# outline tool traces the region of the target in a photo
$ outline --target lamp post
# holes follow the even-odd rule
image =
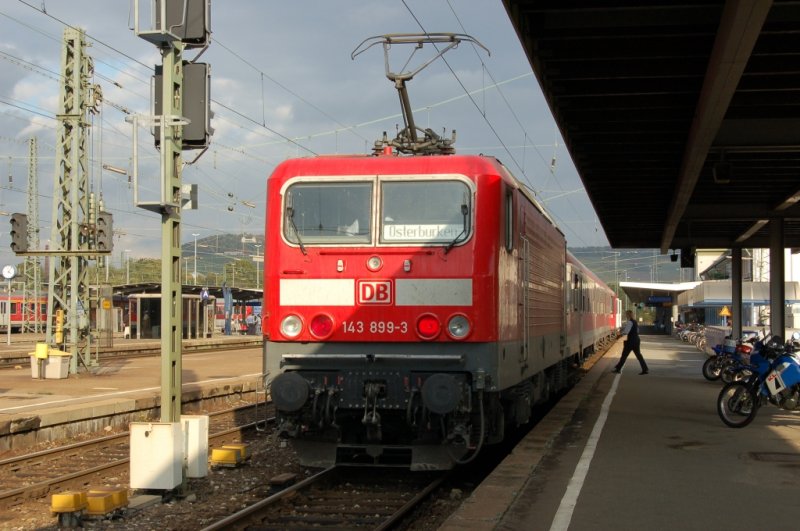
[[[128,249],[125,249],[124,252],[125,256],[126,270],[126,284],[130,284],[130,274],[129,261],[130,263],[129,253],[132,252]]]
[[[193,273],[194,285],[198,284],[197,283],[197,238],[199,235],[199,233],[192,233],[192,234],[194,238],[194,268]]]
[[[261,272],[260,265],[259,265],[261,262],[259,253],[261,245],[257,244],[253,245],[256,249],[256,276],[257,284],[256,288],[260,290],[260,270]]]

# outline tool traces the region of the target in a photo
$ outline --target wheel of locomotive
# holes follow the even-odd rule
[[[746,426],[752,422],[757,413],[759,405],[758,397],[748,385],[742,382],[733,382],[724,386],[719,394],[717,402],[717,407],[718,413],[721,419],[727,426],[735,428],[741,428]]]
[[[710,381],[714,381],[719,379],[721,375],[721,370],[717,362],[718,361],[715,356],[711,356],[704,363],[702,367],[702,373],[705,378]]]

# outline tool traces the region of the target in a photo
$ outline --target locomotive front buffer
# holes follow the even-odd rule
[[[347,462],[409,466],[413,469],[448,468],[469,452],[479,450],[485,430],[481,422],[482,408],[475,408],[477,394],[472,392],[473,376],[467,372],[436,372],[371,368],[363,369],[286,371],[271,381],[270,392],[278,413],[278,430],[281,436],[295,439],[295,446],[308,466],[329,466],[335,463]],[[380,360],[380,356],[359,356],[369,364]],[[302,456],[304,451],[314,452],[314,457]]]

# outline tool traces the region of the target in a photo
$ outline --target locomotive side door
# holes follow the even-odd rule
[[[527,366],[531,339],[532,315],[532,308],[533,304],[531,287],[532,277],[533,259],[531,249],[531,241],[523,234],[521,238],[523,258],[522,259],[523,265],[521,273],[521,300],[522,314],[523,344],[521,348],[520,359],[520,365]]]

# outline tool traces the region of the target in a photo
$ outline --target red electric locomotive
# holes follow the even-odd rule
[[[268,181],[263,326],[265,369],[282,433],[292,437],[304,465],[323,466],[345,461],[406,464],[413,469],[446,469],[478,452],[483,445],[503,440],[506,425],[527,423],[533,407],[566,385],[569,373],[595,345],[613,334],[615,304],[613,293],[567,252],[564,235],[523,186],[493,157],[459,155],[414,157],[386,154],[377,156],[325,157],[289,160],[279,165]]]
[[[503,440],[507,426],[527,423],[533,408],[567,385],[569,374],[597,344],[612,336],[616,301],[609,289],[568,253],[564,236],[528,191],[494,157],[453,155],[452,141],[415,126],[405,84],[433,60],[413,71],[393,73],[387,60],[390,47],[409,43],[415,52],[428,43],[437,46],[437,58],[464,40],[482,46],[470,36],[454,34],[396,34],[367,39],[353,52],[353,57],[376,44],[383,43],[387,75],[399,92],[405,125],[394,140],[377,141],[375,156],[325,156],[284,161],[268,180],[263,314],[264,370],[282,434],[291,437],[303,465],[328,466],[338,462],[400,464],[415,469],[446,469],[474,458],[483,446]]]

